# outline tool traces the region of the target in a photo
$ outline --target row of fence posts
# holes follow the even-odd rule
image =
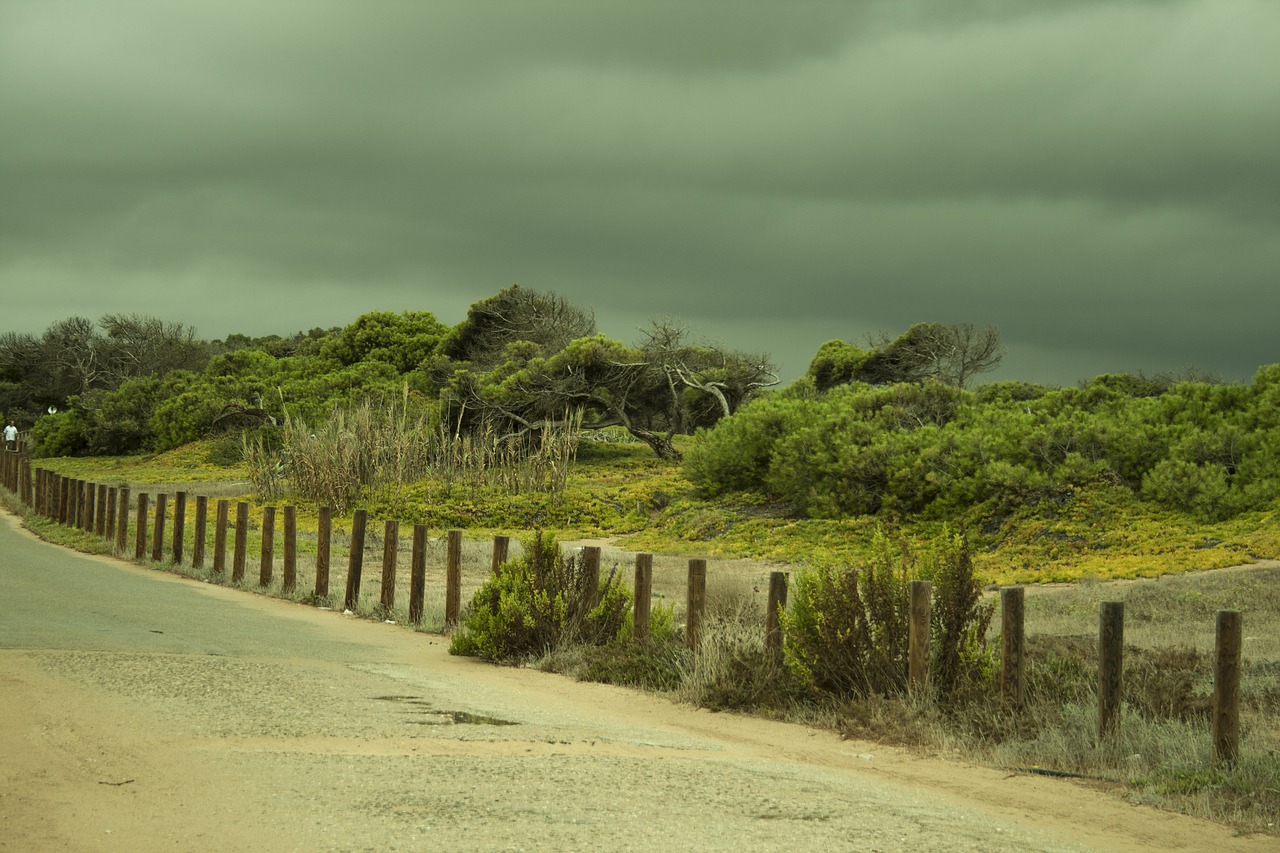
[[[38,512],[56,521],[110,538],[114,530],[116,551],[126,553],[130,489],[91,484],[31,466],[19,453],[4,453],[4,484]],[[1243,625],[1239,610],[1217,613],[1212,724],[1214,760],[1229,764],[1237,759],[1239,742],[1239,688]],[[1098,665],[1098,736],[1100,740],[1119,731],[1123,678],[1123,602],[1102,602],[1100,609]],[[1001,588],[1000,690],[1002,703],[1011,713],[1022,709],[1025,654],[1023,587]],[[930,640],[931,584],[925,580],[909,582],[908,689],[916,695],[927,695]],[[701,645],[706,599],[706,559],[688,560],[685,641],[694,650]],[[783,639],[779,613],[787,607],[788,573],[771,572],[766,608],[765,649],[771,660],[781,660]],[[645,553],[635,555],[633,635],[640,642],[648,639],[652,590],[652,555]],[[353,512],[344,607],[354,611],[359,600],[367,519],[365,510]],[[462,532],[447,532],[445,625],[457,626],[460,612]],[[421,623],[425,585],[427,527],[415,524],[411,556],[409,618],[414,624]],[[386,521],[382,567],[380,605],[389,612],[394,602],[399,523]],[[329,508],[319,509],[314,596],[328,597],[331,521]],[[294,506],[283,507],[283,593],[292,594],[296,586],[296,516]],[[248,503],[237,503],[230,580],[239,584],[245,575]],[[263,507],[259,586],[273,582],[275,507]],[[212,573],[219,575],[225,571],[230,502],[217,501]],[[203,569],[208,498],[196,496],[191,568]],[[600,572],[600,548],[583,547],[585,608],[594,607]],[[176,565],[183,561],[186,492],[175,493],[171,560]],[[168,496],[157,496],[152,526],[151,562],[162,562]],[[145,559],[149,495],[137,494],[135,559]],[[491,570],[496,574],[508,557],[509,537],[494,537]]]

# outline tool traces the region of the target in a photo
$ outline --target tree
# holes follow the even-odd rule
[[[670,317],[650,321],[637,347],[643,360],[660,375],[666,389],[669,430],[676,433],[686,433],[694,426],[709,426],[721,418],[730,416],[761,390],[776,385],[779,381],[774,367],[766,355],[733,351],[709,344],[690,344],[687,324]]]
[[[326,349],[343,365],[351,365],[364,360],[380,361],[391,365],[401,374],[415,370],[431,357],[449,330],[429,311],[406,311],[398,314],[393,312],[372,312],[361,315],[356,321],[342,329]]]
[[[932,322],[914,324],[903,335],[892,339],[883,334],[872,340],[869,351],[839,340],[824,343],[811,363],[809,373],[819,391],[856,381],[877,385],[922,381],[931,378],[957,388],[966,388],[975,376],[995,369],[1003,359],[1004,349],[1000,342],[998,330],[993,325],[981,330],[971,324],[945,324]]]
[[[455,373],[446,389],[451,423],[473,426],[496,424],[510,433],[534,433],[549,425],[560,425],[580,411],[582,429],[595,430],[618,425],[651,447],[660,458],[675,461],[681,456],[672,444],[670,432],[665,436],[649,427],[653,399],[660,394],[659,376],[637,350],[599,334],[575,340],[554,355],[546,357],[535,344],[512,344],[506,351],[507,358],[486,374],[464,369]]]
[[[456,362],[468,362],[476,367],[489,368],[501,357],[509,344],[520,341],[536,344],[548,356],[565,348],[571,341],[592,335],[597,331],[593,313],[554,293],[544,293],[512,285],[494,296],[473,304],[463,322],[456,326],[441,344],[441,354]]]

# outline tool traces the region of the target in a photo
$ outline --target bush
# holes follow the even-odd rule
[[[619,636],[631,610],[632,594],[614,573],[598,584],[596,605],[588,611],[584,606],[587,578],[581,559],[563,556],[557,543],[540,532],[524,544],[522,556],[504,565],[500,573],[486,580],[473,598],[463,623],[463,630],[454,634],[449,652],[494,661],[517,661],[544,654],[561,644],[580,643],[602,646]]]
[[[909,630],[909,581],[917,578],[932,583],[930,683],[936,695],[947,698],[965,686],[981,683],[992,669],[992,660],[984,640],[995,605],[981,602],[981,587],[975,575],[967,539],[946,529],[921,560],[903,544],[893,544],[882,531],[877,532],[874,559],[866,565],[852,568],[819,567],[799,573],[790,609],[781,613],[787,664],[808,688],[840,697],[902,694],[906,689]]]
[[[868,565],[851,568],[819,567],[798,572],[790,608],[780,613],[787,664],[801,682],[812,690],[846,696],[900,693],[905,688],[908,635],[908,580],[905,561],[897,560],[883,534],[878,534],[877,557]]]
[[[36,421],[31,431],[34,444],[34,456],[39,457],[60,457],[81,455],[86,452],[91,425],[84,414],[78,409],[73,409],[43,416]]]

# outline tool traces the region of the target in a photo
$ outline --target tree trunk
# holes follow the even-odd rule
[[[647,430],[634,427],[626,426],[627,430],[631,435],[647,444],[659,458],[667,461],[678,462],[682,460],[682,455],[674,446],[670,439]]]

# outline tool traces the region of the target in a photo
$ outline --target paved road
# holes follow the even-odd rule
[[[938,762],[793,726],[678,707],[661,698],[450,657],[443,639],[64,551],[37,541],[0,516],[0,851],[282,850],[827,850],[1264,850],[1268,845],[1201,822],[1155,814],[1072,784]]]

